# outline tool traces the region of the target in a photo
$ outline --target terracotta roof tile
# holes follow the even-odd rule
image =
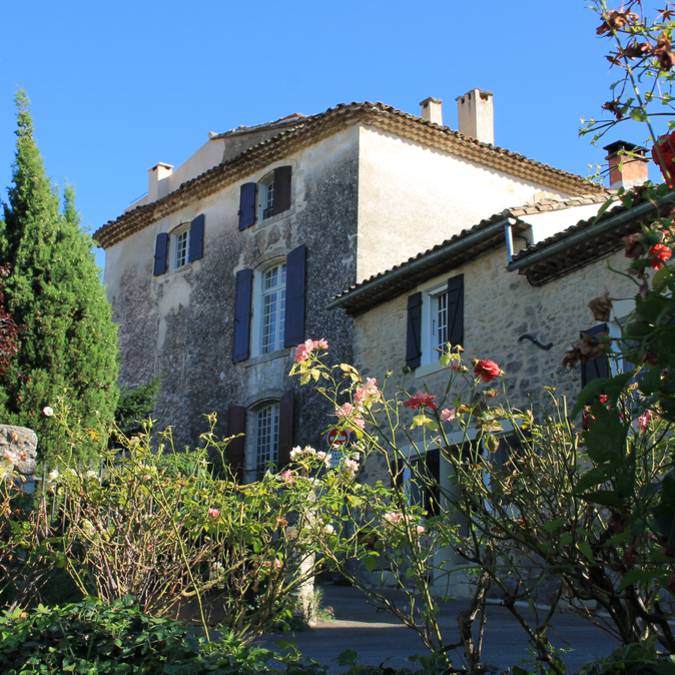
[[[343,306],[352,312],[361,311],[399,293],[412,288],[423,281],[451,269],[451,264],[457,265],[466,260],[468,255],[458,256],[454,255],[449,251],[448,257],[410,273],[405,280],[400,275],[413,265],[445,249],[451,249],[461,241],[472,235],[485,230],[489,227],[510,218],[516,219],[516,224],[524,230],[528,224],[517,219],[523,216],[588,205],[601,204],[608,198],[608,192],[597,194],[584,195],[561,200],[549,199],[505,209],[456,234],[440,243],[390,268],[352,285],[335,296],[331,301],[330,306]],[[476,255],[504,241],[502,233],[482,244],[480,248],[470,249],[471,255]],[[368,298],[361,298],[357,301],[351,302],[354,292],[368,291]],[[397,283],[389,283],[394,274],[400,278]]]
[[[602,187],[576,175],[526,157],[518,153],[465,136],[458,132],[381,103],[355,102],[347,104],[340,104],[319,114],[298,119],[296,123],[282,129],[280,133],[249,148],[233,159],[222,163],[183,183],[171,193],[152,203],[138,206],[104,225],[94,233],[94,238],[104,249],[162,217],[184,206],[187,201],[206,196],[264,167],[270,163],[348,126],[359,123],[382,130],[492,168],[514,176],[570,194],[599,193],[603,191]]]

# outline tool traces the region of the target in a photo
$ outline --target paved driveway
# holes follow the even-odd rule
[[[333,673],[343,670],[335,664],[337,656],[348,648],[357,651],[359,663],[375,665],[382,663],[392,666],[412,665],[406,658],[415,654],[423,655],[426,651],[415,632],[397,623],[393,616],[368,604],[366,599],[350,587],[324,586],[324,605],[333,607],[335,619],[330,621],[320,621],[315,628],[292,634],[269,636],[262,643],[273,648],[277,640],[294,641],[304,655],[331,667]],[[584,662],[607,655],[616,644],[603,632],[573,615],[565,613],[557,617],[550,637],[557,646],[571,649],[564,657],[570,672],[575,672]],[[493,606],[489,608],[485,639],[484,662],[504,670],[529,658],[528,644],[523,630],[504,607]],[[445,637],[452,639],[457,635],[455,616],[467,606],[459,600],[443,604],[441,622]],[[462,662],[458,653],[457,666]]]

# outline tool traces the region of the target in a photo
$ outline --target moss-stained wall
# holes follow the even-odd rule
[[[277,165],[290,164],[293,168],[291,209],[241,232],[238,228],[239,182],[208,198],[185,206],[182,210],[119,242],[106,251],[106,284],[120,330],[121,352],[121,381],[132,386],[160,376],[161,386],[156,412],[159,427],[172,424],[179,444],[195,442],[206,426],[202,414],[216,410],[224,421],[229,404],[249,405],[268,396],[277,397],[292,384],[286,376],[291,364],[291,350],[286,349],[237,364],[232,363],[233,314],[236,270],[259,267],[285,255],[299,244],[307,245],[307,335],[330,338],[335,354],[347,360],[351,358],[351,321],[324,308],[332,295],[355,280],[356,195],[358,142],[355,127],[332,136],[241,181],[256,181]],[[158,277],[152,277],[155,237],[202,213],[206,216],[204,258]],[[318,405],[303,406],[300,399],[295,411],[302,410],[299,441],[314,438],[325,419],[319,419]]]

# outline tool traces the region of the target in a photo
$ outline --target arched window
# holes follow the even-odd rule
[[[171,233],[170,253],[171,257],[171,269],[176,270],[181,268],[188,262],[189,248],[189,235],[190,223],[184,223],[173,230]]]
[[[255,406],[250,412],[248,428],[248,439],[246,451],[246,477],[248,481],[259,480],[271,466],[273,471],[279,460],[279,401],[266,401]]]

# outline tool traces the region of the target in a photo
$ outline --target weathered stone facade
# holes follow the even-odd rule
[[[122,384],[139,385],[159,376],[161,386],[155,415],[159,428],[172,425],[177,446],[196,443],[207,425],[203,415],[214,410],[223,422],[231,405],[251,407],[264,400],[277,400],[293,385],[287,378],[293,354],[288,348],[232,363],[236,273],[241,270],[261,270],[303,244],[306,248],[305,337],[328,338],[333,359],[353,361],[353,320],[326,307],[335,293],[408,257],[469,226],[488,208],[496,210],[534,200],[543,193],[563,198],[576,186],[580,191],[587,186],[582,179],[517,156],[507,164],[508,152],[488,145],[482,148],[444,128],[379,105],[363,105],[345,120],[334,121],[348,108],[326,112],[325,129],[318,116],[274,137],[265,128],[242,139],[239,134],[216,136],[183,166],[174,171],[168,164],[151,175],[151,189],[157,200],[142,199],[126,213],[97,233],[106,248],[105,280],[120,334]],[[241,184],[258,181],[280,166],[292,167],[290,208],[240,231],[238,224]],[[159,276],[152,275],[155,238],[203,214],[205,220],[203,257]],[[317,442],[327,422],[325,408],[305,392],[295,392],[295,443]],[[216,148],[222,150],[222,160],[214,167]],[[381,348],[385,353],[393,348],[387,339]]]

